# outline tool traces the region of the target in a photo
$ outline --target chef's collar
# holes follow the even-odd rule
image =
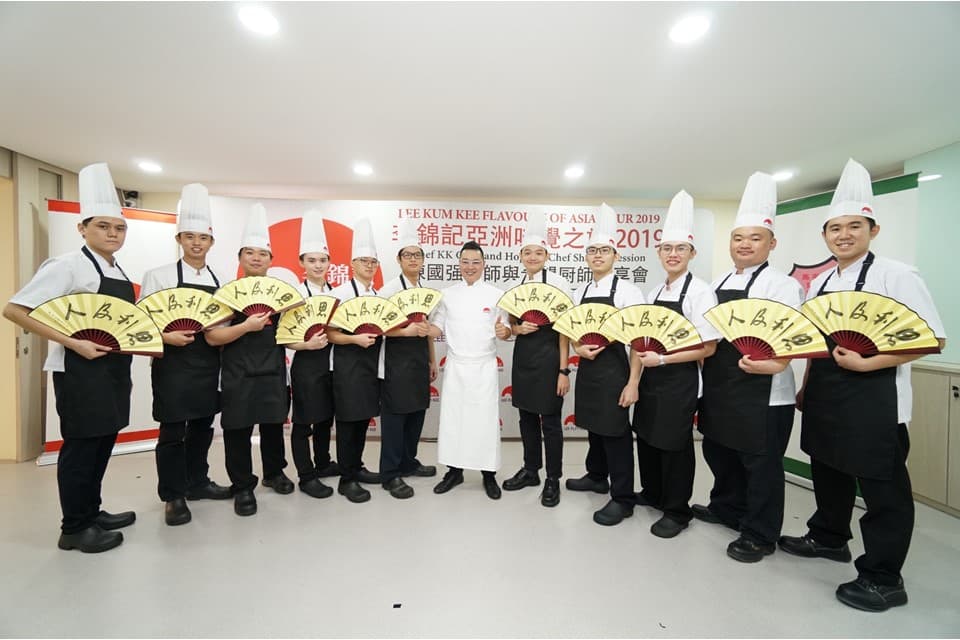
[[[665,281],[664,290],[668,291],[672,291],[676,287],[682,287],[684,283],[685,278],[689,271],[687,269],[682,273],[674,280],[672,285],[667,281]]]

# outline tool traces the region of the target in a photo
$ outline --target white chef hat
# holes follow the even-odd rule
[[[241,248],[252,248],[263,249],[272,252],[270,241],[269,228],[267,222],[267,213],[264,206],[260,202],[253,204],[249,213],[243,233],[241,243]]]
[[[401,218],[398,224],[398,249],[402,249],[409,246],[414,246],[421,247],[421,245],[416,226],[416,222],[411,218]]]
[[[869,218],[877,223],[877,218],[874,211],[872,182],[869,172],[859,163],[851,158],[847,161],[825,217],[824,224],[837,217],[845,215],[857,215]]]
[[[589,246],[596,245],[607,245],[616,249],[616,242],[617,218],[616,212],[606,203],[601,203],[594,225],[590,233]]]
[[[80,214],[83,220],[97,216],[122,218],[123,214],[117,193],[108,165],[104,163],[95,163],[82,168],[79,173]]]
[[[213,235],[208,190],[203,184],[193,183],[183,187],[178,205],[178,216],[177,233],[189,232]]]
[[[321,212],[316,209],[309,209],[301,218],[299,256],[309,253],[322,253],[330,257],[330,251],[325,232],[324,223]]]
[[[548,250],[548,246],[546,238],[546,218],[544,213],[530,213],[527,218],[524,233],[520,247],[521,251],[528,246],[537,246]]]
[[[362,218],[356,224],[353,229],[353,237],[351,255],[351,259],[364,258],[362,257],[375,258],[379,257],[377,252],[373,234],[372,226],[369,218]]]
[[[748,227],[762,227],[774,232],[777,206],[777,191],[776,182],[770,174],[760,172],[756,172],[749,177],[742,195],[737,214],[734,222],[733,229]]]
[[[682,190],[673,197],[668,210],[662,231],[660,243],[687,243],[694,247],[694,200],[686,191]]]

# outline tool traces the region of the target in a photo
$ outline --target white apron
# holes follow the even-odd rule
[[[496,354],[479,357],[460,357],[448,352],[442,385],[442,400],[440,407],[438,442],[438,461],[445,465],[474,470],[498,471],[501,463],[498,389],[499,381]]]

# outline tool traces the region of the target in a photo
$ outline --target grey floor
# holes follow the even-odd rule
[[[467,482],[442,497],[431,492],[435,479],[412,479],[417,496],[400,502],[376,487],[371,502],[355,506],[339,496],[317,501],[299,492],[285,496],[258,488],[259,514],[246,519],[233,515],[231,502],[193,502],[193,523],[175,528],[164,526],[151,451],[112,459],[103,491],[107,510],[136,509],[139,521],[125,530],[121,548],[95,556],[56,549],[58,518],[54,466],[38,467],[32,463],[0,465],[0,511],[5,515],[0,547],[3,575],[0,585],[0,635],[90,637],[478,637],[944,637],[960,635],[960,520],[918,504],[914,541],[904,572],[911,604],[882,614],[859,613],[834,600],[835,585],[855,577],[853,567],[824,560],[804,560],[778,552],[755,566],[729,560],[724,551],[734,535],[727,529],[697,522],[672,541],[655,538],[647,531],[658,515],[644,508],[618,527],[604,528],[591,522],[591,512],[605,504],[604,496],[564,493],[557,509],[540,507],[537,488],[506,494],[497,503],[484,496],[478,473],[467,472]],[[785,532],[799,535],[814,503],[811,492],[788,484]],[[581,475],[585,443],[567,443],[565,476]],[[521,466],[520,442],[504,442],[502,480]],[[694,498],[702,502],[709,490],[711,475],[700,457]],[[215,442],[211,454],[214,479],[224,483],[222,442]],[[378,444],[370,441],[364,459],[372,469],[377,467]],[[435,461],[436,445],[424,443],[421,459]],[[862,549],[855,527],[854,554]]]

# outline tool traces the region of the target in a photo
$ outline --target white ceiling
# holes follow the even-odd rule
[[[279,35],[265,40],[242,29],[237,19],[238,3],[77,3],[0,3],[0,145],[75,171],[91,161],[109,161],[118,186],[149,191],[177,191],[186,182],[201,181],[217,194],[271,197],[409,197],[422,195],[570,199],[664,198],[683,187],[699,198],[737,199],[749,173],[794,168],[799,176],[781,186],[781,198],[830,189],[849,155],[859,159],[877,176],[899,173],[905,158],[960,140],[960,3],[280,3],[269,5],[282,25]],[[666,34],[675,20],[695,9],[712,15],[712,28],[702,42],[683,48],[670,42]],[[563,179],[563,168],[575,161],[586,165],[586,175],[574,185]],[[162,163],[164,173],[149,177],[135,167],[141,157]],[[376,167],[372,178],[355,177],[350,167],[358,159]]]

